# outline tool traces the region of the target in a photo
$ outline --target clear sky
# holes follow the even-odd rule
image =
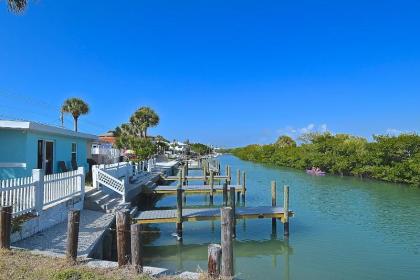
[[[336,1],[277,1],[231,1],[221,0],[159,1],[126,1],[38,0],[29,2],[29,8],[23,15],[17,16],[8,12],[5,1],[0,1],[0,118],[14,118],[27,119],[48,123],[59,123],[59,108],[65,98],[74,96],[83,98],[91,105],[90,115],[80,118],[80,130],[100,134],[126,121],[135,109],[144,105],[153,107],[161,117],[161,124],[150,134],[160,134],[170,139],[198,141],[226,146],[273,142],[279,134],[297,135],[302,132],[313,130],[343,132],[369,137],[373,134],[404,131],[420,131],[420,1]],[[66,125],[71,128],[71,118],[67,116]]]

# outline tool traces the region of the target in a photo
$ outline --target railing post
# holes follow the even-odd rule
[[[33,181],[35,186],[35,208],[38,214],[42,211],[44,202],[44,173],[42,169],[33,169],[32,172]]]
[[[79,178],[78,187],[80,187],[80,196],[83,204],[85,193],[85,178],[84,167],[78,167],[78,169],[77,171],[79,175]]]
[[[92,168],[92,180],[93,188],[99,189],[99,184],[97,180],[98,176],[98,165],[93,165]]]

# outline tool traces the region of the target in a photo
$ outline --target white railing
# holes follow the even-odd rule
[[[125,181],[124,179],[120,180],[116,178],[102,170],[97,168],[94,169],[95,174],[94,178],[96,186],[102,185],[124,196],[125,192]]]
[[[0,206],[12,206],[13,212],[13,216],[17,216],[33,211],[35,208],[35,191],[36,183],[34,182],[32,177],[26,177],[24,178],[20,178],[4,180],[0,180]]]
[[[31,177],[19,178],[4,180],[0,180],[0,206],[13,206],[13,216],[15,217],[35,210],[39,213],[44,207],[49,207],[56,202],[75,196],[80,196],[83,200],[84,196],[84,168],[79,166],[78,170],[68,172],[49,175],[44,176],[42,170],[34,169]]]
[[[73,196],[81,194],[84,190],[84,177],[83,168],[76,170],[62,173],[58,173],[44,176],[44,206],[55,203],[56,202]]]

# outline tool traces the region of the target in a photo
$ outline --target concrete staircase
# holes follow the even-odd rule
[[[99,190],[95,189],[91,190],[85,194],[84,208],[86,209],[108,213],[112,213],[125,205],[123,202],[122,196],[116,193],[103,188]]]

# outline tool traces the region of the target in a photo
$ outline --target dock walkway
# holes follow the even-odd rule
[[[210,185],[187,185],[182,187],[183,192],[184,190],[184,194],[210,194],[212,191],[212,189]],[[176,194],[178,186],[173,186],[159,185],[152,189],[153,192],[160,194]],[[241,185],[228,185],[227,187],[227,191],[229,191],[229,189],[234,188],[236,193],[237,192],[242,192],[243,190],[243,186]],[[221,185],[214,185],[213,187],[213,192],[216,193],[222,193],[223,191],[223,186]]]
[[[281,207],[261,206],[259,207],[240,207],[236,208],[235,215],[236,219],[252,219],[271,218],[284,219],[285,215],[284,209]],[[137,222],[141,224],[164,223],[177,223],[177,209],[172,209],[170,210],[154,210],[141,212],[132,218]],[[220,208],[203,208],[201,209],[182,209],[182,221],[189,222],[200,221],[215,220],[220,219]],[[290,211],[288,217],[292,217],[294,212]]]

